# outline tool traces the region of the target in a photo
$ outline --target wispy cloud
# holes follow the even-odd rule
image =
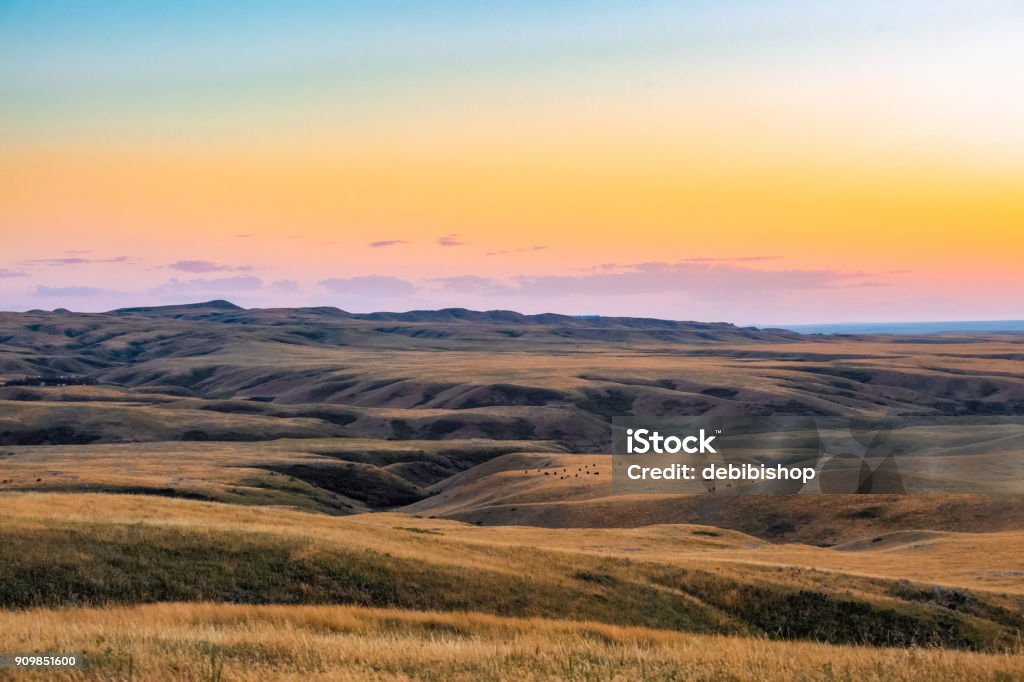
[[[471,275],[461,275],[434,280],[439,282],[446,291],[464,294],[503,295],[515,294],[519,289],[488,278]]]
[[[280,281],[275,281],[270,284],[270,288],[274,291],[284,293],[289,292],[287,293],[298,291],[300,287],[298,282],[294,280],[278,280]]]
[[[458,234],[453,233],[448,235],[442,236],[437,239],[437,244],[446,247],[464,246],[467,243],[460,239]]]
[[[262,280],[256,277],[239,275],[239,276],[212,279],[202,278],[183,281],[173,277],[168,281],[150,290],[150,293],[158,295],[172,295],[202,293],[240,291],[253,291],[262,289],[264,285]]]
[[[102,263],[106,264],[117,263],[126,263],[130,262],[129,256],[118,256],[112,258],[98,259],[78,257],[49,258],[25,260],[20,263],[23,265],[32,267],[41,266],[51,266],[55,267]]]
[[[369,246],[373,248],[382,248],[411,243],[408,240],[402,240],[394,239],[392,240],[381,240],[370,242]]]
[[[740,257],[696,257],[683,259],[681,262],[690,263],[732,263],[753,262],[779,260],[780,256],[742,256]]]
[[[35,295],[42,297],[65,297],[80,296],[84,297],[105,295],[115,293],[105,289],[88,286],[79,286],[75,285],[58,287],[51,287],[43,285],[37,285]]]
[[[577,295],[592,296],[633,295],[684,292],[713,297],[725,297],[736,293],[812,289],[834,284],[845,276],[841,273],[827,270],[788,270],[776,271],[724,265],[650,262],[637,265],[626,271],[579,276],[557,276],[521,277],[517,279],[519,293],[528,296],[562,296]]]
[[[398,297],[413,295],[417,290],[416,286],[410,282],[396,277],[371,275],[346,278],[330,278],[317,283],[333,293],[348,296]]]
[[[0,279],[7,278],[11,278],[24,277],[28,276],[27,273],[6,269],[0,268]]]
[[[626,266],[598,266],[599,271],[592,274],[574,275],[521,276],[506,283],[478,276],[449,277],[438,280],[447,291],[502,296],[541,297],[642,295],[648,294],[689,293],[711,298],[722,298],[741,293],[760,293],[794,290],[809,290],[845,285],[853,275],[832,270],[768,270],[732,265],[685,261],[677,263],[652,262]]]
[[[168,268],[184,272],[195,273],[205,273],[227,271],[233,271],[248,272],[252,270],[252,266],[247,265],[237,266],[230,266],[209,261],[201,260],[181,260],[167,265]]]
[[[547,246],[533,246],[533,247],[505,250],[494,251],[486,253],[487,256],[495,256],[520,253],[541,251],[547,249]]]
[[[675,262],[675,265],[691,264],[696,265],[730,265],[779,260],[780,256],[757,255],[755,256],[723,257],[695,257],[685,258]],[[665,263],[617,263],[609,262],[587,267],[575,269],[582,272],[625,272],[644,269],[659,265],[665,265]]]

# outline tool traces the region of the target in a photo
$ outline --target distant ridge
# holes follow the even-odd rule
[[[449,308],[392,312],[353,313],[331,306],[284,308],[244,308],[223,298],[209,301],[184,304],[119,308],[104,314],[117,315],[140,315],[182,319],[207,320],[228,323],[266,323],[272,319],[304,323],[330,318],[341,320],[406,323],[511,325],[537,325],[576,329],[619,329],[624,330],[708,332],[731,332],[745,335],[765,332],[794,338],[806,334],[845,335],[889,335],[967,333],[1005,333],[1024,332],[1024,320],[845,323],[764,326],[738,326],[732,323],[671,320],[656,318],[589,315],[567,315],[554,313],[526,314],[508,310],[479,311],[463,308]],[[51,312],[65,314],[80,314],[61,308]],[[45,310],[29,310],[28,314],[46,314]]]
[[[113,314],[124,314],[135,313],[165,315],[170,315],[180,312],[191,312],[201,310],[232,311],[241,311],[245,309],[226,300],[219,299],[200,303],[159,306],[134,307],[117,309],[109,312]]]
[[[437,310],[417,310],[400,313],[380,312],[361,314],[350,314],[355,319],[378,321],[417,322],[456,322],[506,324],[534,324],[576,327],[608,327],[684,329],[720,329],[724,328],[737,329],[735,324],[721,322],[711,323],[691,321],[676,321],[653,318],[589,316],[584,317],[547,313],[531,315],[505,310],[476,311],[462,308],[445,308]]]
[[[271,316],[304,319],[312,317],[330,317],[373,322],[516,325],[536,325],[581,328],[693,331],[758,331],[758,327],[739,327],[731,323],[720,322],[677,321],[654,318],[601,316],[595,315],[575,316],[552,313],[529,315],[507,310],[476,311],[464,308],[446,308],[435,310],[417,310],[402,312],[351,313],[331,306],[290,308],[244,308],[225,300],[214,300],[200,303],[124,308],[113,310],[108,314],[121,315],[139,314],[151,316],[216,320],[223,322],[260,322]]]

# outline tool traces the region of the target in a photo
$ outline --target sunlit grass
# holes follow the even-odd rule
[[[1009,680],[1024,677],[1024,657],[1018,655],[965,653],[939,649],[883,649],[798,642],[774,642],[759,638],[685,634],[588,622],[517,619],[471,613],[439,613],[337,606],[246,606],[215,604],[163,604],[144,607],[55,611],[0,612],[0,649],[11,651],[53,651],[82,653],[87,666],[79,671],[25,675],[37,679],[94,680],[410,680],[848,680],[852,681]]]
[[[9,608],[107,606],[180,601],[205,601],[254,604],[336,604],[591,621],[698,633],[745,634],[770,638],[887,646],[934,646],[994,652],[1016,650],[1024,600],[1012,592],[974,590],[815,567],[815,555],[796,545],[790,553],[736,532],[689,526],[574,531],[520,528],[490,528],[396,514],[372,514],[336,517],[286,510],[136,496],[27,493],[3,495],[0,516],[0,605]],[[1021,542],[1014,534],[1000,534],[1007,554]],[[947,549],[952,556],[965,550],[954,542]],[[976,567],[983,568],[988,558],[976,554]],[[911,545],[904,556],[921,553]],[[909,558],[901,576],[913,569]],[[823,556],[840,552],[816,549]]]

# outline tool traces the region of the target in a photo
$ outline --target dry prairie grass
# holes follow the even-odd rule
[[[983,533],[899,532],[883,537],[881,542],[866,541],[849,547],[825,548],[793,543],[775,544],[732,530],[688,524],[655,525],[635,528],[583,528],[559,529],[522,526],[481,527],[457,521],[426,518],[399,513],[362,514],[338,518],[279,508],[244,507],[128,495],[88,495],[37,493],[19,493],[0,496],[4,502],[0,525],[38,523],[49,527],[61,523],[168,527],[209,532],[245,533],[314,541],[353,548],[373,549],[411,560],[461,565],[470,568],[516,572],[504,557],[520,548],[597,558],[611,557],[676,565],[712,565],[808,568],[897,580],[908,577],[946,586],[1024,594],[1024,575],[1019,558],[1024,555],[1024,531]],[[425,535],[409,534],[408,529],[430,531]]]
[[[844,680],[855,681],[1003,680],[1024,679],[1024,655],[955,652],[938,649],[883,649],[794,642],[774,642],[756,638],[695,635],[586,622],[507,618],[473,613],[441,613],[334,606],[247,606],[204,604],[165,604],[128,608],[0,612],[0,651],[81,652],[87,665],[80,671],[19,673],[19,679],[160,681],[167,680],[542,680]]]
[[[905,578],[950,587],[1024,595],[1024,532],[959,533],[926,531],[890,533],[838,548],[825,548],[796,543],[774,544],[731,530],[686,524],[657,525],[635,528],[543,528],[524,526],[483,527],[451,520],[421,518],[399,513],[362,514],[340,518],[301,513],[280,508],[238,507],[126,495],[18,494],[6,496],[2,517],[45,523],[141,524],[231,532],[246,532],[335,543],[345,546],[379,550],[417,561],[442,561],[491,570],[509,570],[506,562],[487,558],[489,551],[465,551],[465,545],[500,550],[499,558],[519,548],[661,563],[678,566],[753,566],[815,570],[896,580]],[[417,538],[398,528],[413,528],[432,532],[429,536]],[[898,497],[891,501],[906,506],[916,501],[913,497]]]
[[[397,514],[372,514],[336,517],[286,510],[146,497],[31,493],[1,495],[0,538],[6,550],[0,554],[0,604],[9,608],[98,606],[180,601],[303,604],[341,603],[418,610],[461,611],[578,620],[702,633],[749,634],[773,638],[890,646],[933,645],[984,651],[1014,650],[1022,627],[1020,578],[1005,577],[1018,589],[966,589],[947,583],[939,573],[935,582],[900,580],[915,575],[915,562],[937,572],[944,555],[982,570],[1018,564],[1022,539],[1014,534],[951,538],[921,550],[912,543],[882,551],[882,569],[872,570],[869,550],[858,565],[844,566],[844,557],[858,553],[797,546],[778,547],[736,532],[693,526],[657,526],[639,529],[554,530],[534,528],[488,528]],[[835,563],[822,571],[827,556]]]
[[[348,438],[311,438],[250,442],[171,442],[0,447],[0,491],[111,492],[154,495],[345,514],[398,507],[419,500],[400,509],[409,513],[491,526],[534,526],[550,528],[624,528],[660,524],[711,524],[772,540],[832,545],[884,537],[895,531],[922,530],[988,532],[1024,529],[1024,497],[1009,495],[771,495],[612,495],[610,455],[567,454],[551,442],[474,439],[431,441]],[[971,567],[966,565],[962,579],[971,580]],[[877,548],[892,546],[888,540]]]
[[[0,360],[8,377],[50,369],[89,375],[107,386],[0,388],[0,490],[136,492],[234,502],[235,506],[135,496],[0,493],[0,607],[22,611],[0,611],[0,650],[85,651],[94,664],[73,679],[782,679],[835,680],[1024,679],[1021,658],[1024,505],[972,498],[800,498],[746,499],[607,497],[608,468],[580,483],[487,468],[458,473],[501,452],[472,452],[456,439],[503,439],[508,451],[541,467],[584,461],[539,441],[552,439],[575,451],[600,452],[608,445],[608,417],[708,414],[1024,414],[1021,341],[1015,336],[843,339],[735,331],[592,328],[580,320],[514,326],[372,320],[331,322],[317,311],[230,311],[177,320],[154,315],[0,314]],[[436,495],[409,509],[423,516],[447,516],[471,523],[389,514],[333,517],[283,508],[344,512],[396,507],[406,484]],[[679,523],[698,520],[770,538],[846,545],[837,549],[768,543],[739,532]],[[1007,531],[981,534],[934,533],[938,530]]]
[[[11,444],[193,440],[248,441],[282,437],[487,438],[556,440],[576,451],[599,451],[608,444],[607,419],[613,416],[776,414],[829,415],[941,414],[1020,414],[1024,409],[1019,338],[1012,335],[842,338],[719,328],[666,333],[664,325],[650,322],[615,329],[580,320],[508,325],[462,321],[398,323],[332,318],[295,311],[213,312],[201,319],[178,319],[169,311],[147,315],[0,314],[0,380],[49,370],[85,374],[103,385],[93,391],[24,387],[0,389],[0,401],[50,403],[36,406],[0,405],[18,418],[0,421],[0,442]],[[324,418],[302,407],[327,406],[346,412]],[[235,413],[232,418],[209,413],[224,409]]]
[[[561,449],[544,442],[470,440],[464,441],[391,441],[372,439],[302,438],[245,443],[227,442],[173,442],[0,447],[0,491],[32,490],[62,492],[120,492],[211,500],[247,505],[285,505],[312,511],[350,513],[369,510],[366,502],[387,501],[398,493],[417,499],[423,495],[419,487],[392,473],[388,466],[408,462],[424,462],[447,474],[442,465],[469,466],[473,463],[516,450],[557,451]],[[0,412],[15,420],[17,414],[4,413],[5,405],[0,402]]]
[[[1024,529],[1024,498],[1019,495],[979,495],[948,493],[900,495],[842,495],[614,494],[611,486],[613,458],[607,455],[520,452],[499,457],[442,481],[430,489],[434,494],[401,510],[409,513],[489,525],[565,528],[628,528],[660,524],[703,523],[736,530],[770,540],[830,546],[860,540],[869,540],[898,531],[927,530],[977,533]],[[1014,466],[1014,455],[1001,452],[998,456],[978,457],[978,464],[1006,459]],[[1021,485],[1010,465],[1000,473],[1012,487]]]

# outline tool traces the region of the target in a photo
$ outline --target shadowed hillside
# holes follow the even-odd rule
[[[779,548],[738,533],[697,526],[652,526],[644,529],[573,532],[533,529],[483,529],[449,521],[434,521],[390,513],[337,518],[296,512],[133,497],[18,494],[0,517],[6,550],[0,558],[0,603],[13,608],[140,604],[163,601],[212,601],[242,603],[347,604],[433,611],[472,611],[505,615],[593,621],[688,632],[751,635],[769,638],[886,646],[931,645],[978,651],[1016,651],[1018,631],[1024,626],[1021,591],[955,579],[934,583],[893,579],[894,566],[916,565],[927,576],[935,559],[957,559],[967,543],[960,537],[936,535],[926,553],[907,540],[876,549],[820,550],[803,547]],[[1022,545],[1020,532],[984,539],[990,568],[1011,566]],[[888,560],[862,574],[864,553],[887,552]],[[815,559],[833,568],[818,571]]]
[[[682,666],[712,679],[944,679],[967,671],[1014,675],[1021,671],[1023,503],[1014,495],[620,495],[611,491],[610,423],[613,416],[754,415],[977,415],[986,437],[944,453],[948,463],[979,444],[998,441],[1007,449],[1022,441],[1019,427],[996,417],[1024,413],[1024,335],[814,336],[717,324],[452,310],[354,315],[336,309],[252,310],[217,302],[86,315],[64,312],[0,313],[0,421],[0,650],[85,651],[88,665],[69,679],[158,679],[171,660],[183,679],[358,679],[362,677],[476,679],[483,677],[640,679],[670,677]],[[496,673],[495,646],[508,656]]]
[[[13,445],[162,440],[257,440],[286,437],[358,436],[393,439],[489,438],[554,440],[575,451],[599,452],[607,448],[610,417],[687,415],[1024,414],[1024,336],[830,337],[712,324],[628,318],[593,318],[452,310],[354,315],[333,308],[244,310],[222,300],[196,305],[127,309],[98,315],[42,311],[0,314],[0,377],[23,385],[30,376],[49,386],[18,385],[0,389],[0,400],[25,404],[0,426],[0,442]],[[60,376],[83,377],[98,385],[55,389]],[[29,403],[59,417],[59,427],[36,418]]]
[[[835,544],[905,529],[1002,530],[1022,527],[1022,511],[1015,498],[950,497],[881,499],[831,497],[829,506],[804,497],[612,496],[608,458],[567,454],[608,452],[613,416],[732,415],[1024,415],[1024,336],[834,337],[702,323],[450,310],[356,315],[332,308],[246,310],[222,300],[199,304],[84,314],[61,311],[0,314],[0,372],[12,385],[0,388],[0,491],[36,490],[141,493],[257,505],[280,504],[337,514],[404,507],[415,513],[487,524],[528,524],[553,527],[615,527],[662,523],[706,523],[734,528],[770,540]]]
[[[426,497],[402,509],[409,513],[485,525],[527,525],[554,528],[610,528],[639,527],[654,524],[697,523],[733,529],[774,542],[801,542],[828,547],[855,540],[880,542],[890,533],[908,529],[982,532],[1024,529],[1024,499],[1019,495],[977,495],[955,494],[905,495],[684,495],[635,495],[613,494],[611,485],[612,457],[605,455],[575,455],[521,452],[498,457],[431,486]]]

